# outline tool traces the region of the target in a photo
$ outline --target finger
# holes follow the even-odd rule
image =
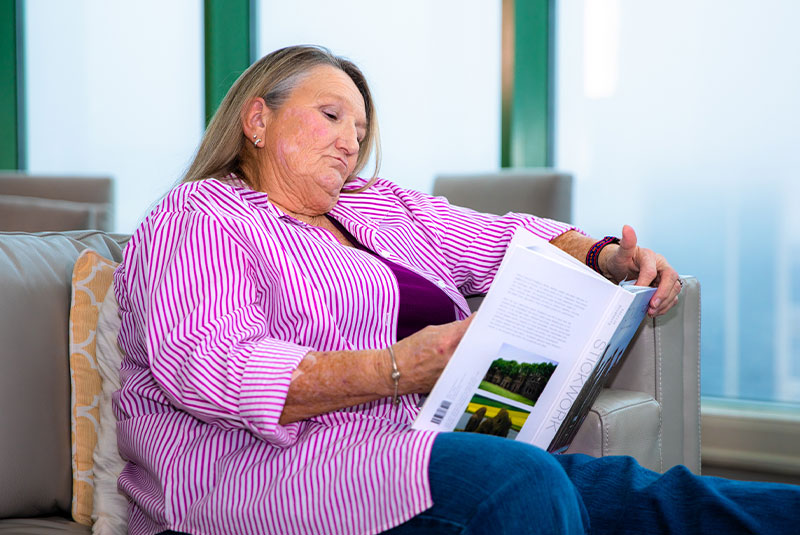
[[[465,334],[469,326],[474,319],[477,313],[474,313],[462,320],[458,320],[438,326],[439,329],[444,329],[440,332],[445,332],[454,345],[453,348],[458,344]]]
[[[463,320],[461,320],[457,322],[460,326],[462,330],[462,332],[466,332],[467,329],[476,316],[478,312],[473,312],[470,316]]]
[[[672,292],[670,293],[670,297],[665,300],[661,307],[660,314],[664,314],[670,309],[678,303],[681,291],[682,291],[682,285],[680,284],[680,280],[679,276],[674,285]]]
[[[637,237],[635,232],[633,228],[628,225],[623,225],[622,233],[619,245],[621,250],[628,254],[632,256],[636,249],[637,243]]]
[[[662,315],[669,311],[672,308],[677,305],[679,301],[679,297],[677,296],[667,303],[662,305],[656,312],[652,313],[647,313],[652,317],[657,317]]]
[[[658,287],[650,302],[648,314],[652,316],[661,315],[672,307],[674,301],[678,296],[680,289],[677,272],[664,261],[663,257],[658,259],[667,266],[661,269],[659,276],[660,278]]]
[[[636,283],[637,286],[650,286],[656,279],[659,274],[658,265],[659,257],[650,249],[639,248],[638,259],[638,267],[639,271]],[[654,300],[657,296],[660,300],[666,299],[667,289],[662,290],[662,286],[666,281],[662,275],[659,286],[659,290],[654,297]],[[675,282],[673,280],[670,284]]]
[[[455,320],[446,325],[449,325],[463,327],[465,330],[467,326],[468,327],[477,315],[477,311],[470,314],[467,318],[460,320]]]
[[[678,304],[679,300],[679,296],[676,296],[669,304],[669,305],[665,307],[662,313],[662,314],[665,313]]]

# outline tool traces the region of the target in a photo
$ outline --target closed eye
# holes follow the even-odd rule
[[[336,114],[331,112],[325,111],[321,112],[329,119],[334,121],[338,118]]]

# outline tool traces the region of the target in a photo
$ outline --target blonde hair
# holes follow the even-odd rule
[[[362,191],[370,186],[377,177],[381,154],[376,113],[370,90],[366,80],[359,68],[349,60],[333,55],[328,49],[318,46],[302,45],[283,48],[266,55],[248,68],[236,81],[225,96],[206,130],[197,152],[181,182],[190,182],[214,177],[221,178],[234,172],[254,189],[258,187],[257,178],[246,176],[244,170],[246,158],[250,157],[240,118],[243,107],[253,98],[262,97],[269,108],[275,110],[280,108],[300,81],[314,68],[321,65],[328,65],[340,69],[351,78],[364,100],[367,122],[365,135],[360,145],[356,166],[348,180],[352,180],[365,166],[371,153],[375,151],[375,166],[372,176],[367,184],[355,191]]]

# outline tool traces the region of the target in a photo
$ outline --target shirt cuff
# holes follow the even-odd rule
[[[300,429],[300,422],[283,425],[278,424],[283,410],[288,392],[292,374],[306,354],[314,349],[313,348],[276,340],[269,340],[258,344],[246,362],[240,390],[239,409],[241,417],[250,430],[263,439],[279,447],[287,447],[295,443]]]

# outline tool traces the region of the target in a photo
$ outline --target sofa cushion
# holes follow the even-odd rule
[[[93,453],[98,440],[102,386],[97,357],[97,330],[100,308],[112,284],[114,270],[118,264],[103,257],[92,249],[85,249],[79,255],[74,266],[72,282],[72,297],[69,321],[71,400],[72,471],[73,481],[72,518],[83,525],[91,525],[92,521],[94,476]]]
[[[0,403],[4,409],[0,412],[0,482],[0,518],[27,517],[69,513],[72,485],[70,454],[70,387],[68,365],[68,320],[71,280],[74,262],[81,250],[90,247],[114,261],[121,261],[121,236],[113,237],[98,231],[60,233],[0,233],[0,292],[3,304],[0,308]]]

